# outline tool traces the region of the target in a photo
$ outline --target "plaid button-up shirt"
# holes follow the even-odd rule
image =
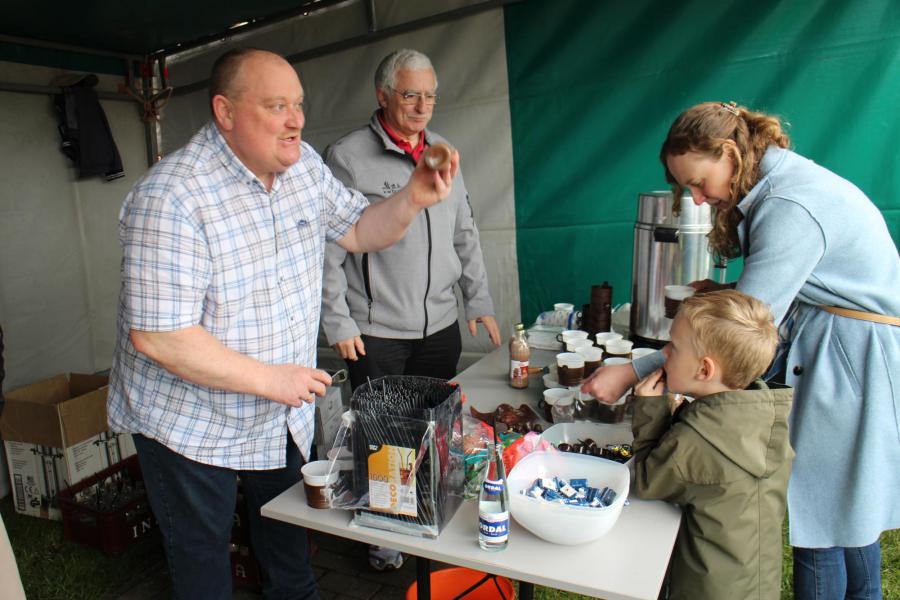
[[[199,324],[229,348],[267,363],[315,366],[325,242],[340,240],[350,229],[368,203],[362,195],[348,189],[334,178],[317,153],[304,142],[299,161],[276,178],[270,192],[237,158],[213,124],[206,125],[181,149],[154,166],[135,186],[125,200],[120,216],[119,236],[123,251],[117,345],[111,373],[108,409],[110,427],[115,431],[141,433],[198,462],[236,469],[271,469],[285,466],[286,425],[305,457],[312,439],[314,406],[288,407],[265,398],[197,386],[173,374],[135,350],[129,338],[129,329],[158,332],[178,330]]]

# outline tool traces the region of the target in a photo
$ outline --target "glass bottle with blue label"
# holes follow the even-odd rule
[[[482,549],[490,551],[497,551],[505,549],[508,544],[509,520],[509,501],[505,471],[502,459],[502,444],[495,444],[493,450],[486,477],[479,496],[479,544]]]

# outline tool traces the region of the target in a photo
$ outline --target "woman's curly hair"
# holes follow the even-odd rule
[[[777,117],[753,111],[734,103],[708,102],[693,106],[679,115],[673,123],[660,150],[660,159],[664,167],[666,179],[672,187],[675,210],[679,209],[683,188],[674,178],[667,166],[667,158],[695,151],[714,159],[720,158],[725,150],[725,141],[734,142],[734,147],[728,146],[736,169],[730,183],[731,201],[726,209],[716,209],[713,228],[709,235],[710,246],[718,257],[731,258],[741,255],[737,226],[741,217],[736,205],[753,187],[760,179],[759,166],[766,149],[771,145],[788,149],[791,140]]]

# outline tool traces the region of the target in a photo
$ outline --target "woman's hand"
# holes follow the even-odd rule
[[[581,392],[590,394],[602,402],[608,404],[614,404],[630,387],[634,385],[637,379],[631,364],[605,366],[600,368],[581,384]]]

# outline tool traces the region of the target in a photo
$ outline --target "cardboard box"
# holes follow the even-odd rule
[[[62,518],[58,502],[58,492],[136,453],[129,435],[110,434],[107,430],[106,400],[108,377],[79,374],[62,374],[9,392],[6,396],[6,403],[0,421],[0,432],[4,441],[15,509],[18,513],[58,520]]]

